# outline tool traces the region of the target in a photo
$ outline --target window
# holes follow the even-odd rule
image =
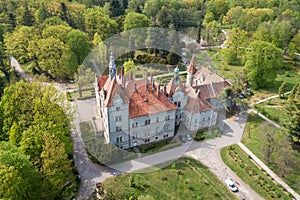
[[[150,134],[150,130],[146,130],[145,133],[145,137],[148,137]]]
[[[165,125],[164,127],[164,131],[168,131],[170,127],[170,125]]]
[[[159,117],[157,117],[156,120],[156,122],[159,122]]]
[[[156,137],[156,140],[158,140],[158,137]]]
[[[167,115],[165,118],[165,120],[170,120],[170,115]]]
[[[181,105],[181,102],[180,101],[177,103],[177,107],[179,107],[180,109]]]
[[[144,141],[145,143],[150,142],[150,139],[145,139]]]
[[[117,126],[116,129],[117,132],[119,132],[123,129],[122,128],[121,126]]]
[[[146,119],[145,121],[145,125],[149,125],[150,123],[150,119]]]
[[[195,123],[197,123],[197,119],[195,119]]]
[[[116,111],[120,111],[120,107],[118,107],[120,106],[116,107]]]
[[[138,127],[138,122],[134,122],[133,124],[132,122],[132,128]]]
[[[167,134],[163,136],[163,138],[167,138],[168,136],[168,134]]]
[[[116,143],[122,143],[122,135],[121,137],[117,137],[116,139]]]
[[[116,122],[122,121],[122,116],[116,116],[115,119]]]

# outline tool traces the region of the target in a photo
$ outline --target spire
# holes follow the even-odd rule
[[[179,80],[179,75],[180,69],[179,71],[178,65],[174,70],[174,84],[179,84],[180,83]]]
[[[188,68],[187,71],[189,73],[190,73],[194,74],[196,70],[194,60],[194,53],[193,55]]]
[[[190,62],[190,64],[187,70],[186,86],[192,86],[193,79],[192,75],[193,77],[193,75],[196,71],[196,69],[194,65],[195,65],[194,62],[194,53]]]
[[[116,78],[116,68],[115,59],[112,51],[110,55],[109,70],[110,80],[113,80],[111,79]]]

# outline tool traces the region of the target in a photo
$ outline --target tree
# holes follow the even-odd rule
[[[276,130],[275,127],[271,127],[268,123],[264,124],[262,128],[263,128],[265,134],[264,136],[264,140],[266,140],[266,142],[263,146],[263,152],[268,164],[271,162],[271,156],[276,150],[275,134]]]
[[[244,52],[247,45],[248,32],[239,28],[233,28],[229,36],[228,40],[226,44],[230,46],[234,51],[234,57],[235,61],[236,61],[240,60],[242,55]]]
[[[84,68],[86,67],[82,65],[79,69],[78,72],[76,80],[77,86],[78,84],[79,97],[82,97],[82,90],[84,87],[88,87],[91,86],[94,81],[94,74],[90,68]]]
[[[23,5],[19,7],[16,11],[16,22],[18,26],[32,26],[34,23],[34,19],[33,12],[32,8],[29,7],[27,3],[23,6]]]
[[[173,19],[172,20],[172,16],[169,11],[167,7],[165,6],[164,5],[156,15],[156,25],[163,28],[168,28],[170,24],[171,24]]]
[[[291,172],[297,164],[291,148],[288,140],[284,140],[282,144],[281,142],[281,151],[279,152],[279,156],[276,160],[275,162],[281,177],[285,177],[285,175]]]
[[[293,99],[298,98],[298,96],[300,93],[300,85],[298,82],[293,88],[291,91],[291,93],[289,95],[288,100],[295,100]]]
[[[294,36],[290,43],[289,44],[288,51],[289,49],[289,55],[296,60],[300,59],[299,58],[299,56],[295,54],[299,54],[300,52],[300,29],[296,35],[294,35]]]
[[[120,4],[119,0],[110,0],[109,3],[110,7],[109,5],[111,15],[112,17],[116,17],[124,14],[124,9]]]
[[[56,79],[64,79],[73,78],[74,74],[77,70],[78,63],[75,54],[71,51],[69,47],[60,40],[52,37],[50,37],[45,39],[41,39],[37,41],[37,48],[35,53],[38,63],[38,67],[41,71],[45,73],[51,77]]]
[[[41,181],[40,176],[37,170],[33,166],[31,162],[29,161],[29,157],[23,154],[18,148],[11,144],[7,142],[0,142],[0,183],[1,181],[0,188],[0,199],[10,199],[14,200],[23,199],[39,199],[39,194],[41,191]]]
[[[124,65],[124,73],[126,74],[131,71],[136,71],[137,69],[137,68],[134,63],[133,60],[131,60],[124,62],[124,63],[123,67]]]
[[[295,29],[294,29],[289,21],[279,21],[277,20],[273,22],[271,30],[271,35],[274,42],[276,46],[282,49],[284,49],[284,51],[286,51],[289,43],[295,33]]]
[[[124,31],[125,31],[136,28],[148,27],[150,25],[150,21],[146,15],[138,13],[133,12],[129,12],[126,16],[124,23]]]
[[[58,197],[65,185],[72,181],[73,176],[72,175],[71,161],[69,160],[63,144],[59,140],[57,137],[46,132],[42,135],[43,145],[43,151],[41,154],[41,162],[42,160],[41,172],[43,177],[44,185],[43,183],[44,188],[43,189],[44,195],[51,199],[54,199]]]
[[[292,141],[296,144],[300,144],[300,102],[299,97],[296,99],[290,100],[289,103],[286,104],[285,109],[288,117],[286,121],[284,123],[284,129],[292,139]]]
[[[283,82],[279,88],[278,90],[278,94],[280,98],[284,98],[284,94],[287,86],[286,83],[287,82]]]
[[[259,41],[255,41],[250,44],[250,48],[251,50],[247,52],[247,59],[244,70],[247,77],[251,85],[255,88],[261,88],[265,87],[269,84],[273,83],[277,75],[277,71],[281,65],[283,59],[282,56],[282,50],[279,49],[272,44],[267,42]]]
[[[44,30],[43,28],[42,35],[43,39],[46,39],[51,37],[57,39],[58,39],[64,42],[65,43],[67,43],[67,37],[68,33],[73,29],[69,26],[61,25],[55,25],[51,26],[47,26]]]
[[[24,26],[20,26],[15,29],[12,33],[6,33],[4,37],[4,44],[6,48],[6,52],[13,55],[21,64],[25,63],[29,61],[28,51],[29,42],[34,39],[34,28],[32,27]]]
[[[253,36],[257,40],[259,40],[267,42],[272,42],[271,30],[272,26],[271,22],[264,22],[260,24],[257,29]]]
[[[91,49],[91,45],[89,41],[89,37],[84,33],[81,31],[77,30],[73,30],[69,32],[66,37],[67,37],[67,43],[71,51],[76,55],[77,59],[77,63],[78,65],[82,64],[82,63],[87,55],[88,55]]]
[[[86,9],[85,14],[84,12],[85,23],[85,27],[91,39],[97,31],[102,40],[103,41],[109,37],[113,34],[117,32],[118,24],[106,14],[104,12],[101,8],[97,7],[93,7],[93,8]]]

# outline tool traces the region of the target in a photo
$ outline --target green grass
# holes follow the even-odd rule
[[[104,181],[104,187],[108,195],[108,199],[136,199],[141,196],[149,196],[149,199],[175,199],[173,200],[182,199],[188,200],[201,199],[236,199],[236,197],[227,189],[225,185],[218,180],[210,171],[199,162],[195,160],[187,158],[181,158],[171,165],[153,172],[136,174],[128,174],[110,178]],[[134,179],[130,183],[130,179]]]
[[[250,114],[246,125],[242,141],[256,156],[269,166],[271,170],[275,172],[279,176],[281,173],[280,168],[276,162],[283,152],[286,152],[287,149],[290,154],[295,165],[291,165],[291,172],[287,173],[284,177],[280,177],[297,192],[300,193],[300,156],[299,151],[292,150],[290,145],[283,145],[287,137],[283,131],[279,129],[276,130],[275,134],[275,140],[277,149],[271,156],[271,162],[272,163],[268,164],[263,152],[264,152],[262,146],[266,144],[266,140],[261,136],[265,134],[261,126],[266,122],[255,114]],[[249,139],[249,129],[251,134]],[[282,113],[279,114],[282,115]]]
[[[255,109],[270,119],[281,125],[282,125],[284,121],[288,119],[288,117],[285,111],[285,109],[284,107],[287,102],[288,104],[287,99],[285,99],[275,98],[263,103],[255,105]],[[278,114],[279,112],[280,114],[280,115]]]
[[[283,188],[278,186],[266,173],[259,169],[245,153],[236,145],[231,145],[233,146],[226,147],[221,150],[221,155],[222,159],[227,166],[232,170],[246,183],[261,196],[265,199],[291,199],[287,193]]]
[[[70,94],[72,98],[73,99],[82,100],[92,98],[96,97],[95,96],[95,92],[94,88],[84,88],[86,89],[82,89],[82,96],[81,98],[78,91],[70,92]]]

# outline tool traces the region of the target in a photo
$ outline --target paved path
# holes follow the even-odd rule
[[[289,192],[298,200],[300,200],[300,195],[297,193],[288,185],[280,178],[267,166],[256,156],[243,144],[239,142],[238,145],[242,148],[244,152],[250,156],[251,156],[252,159],[264,170],[278,183],[281,185]]]
[[[278,95],[273,95],[275,96],[271,96],[261,100],[255,102],[250,104],[250,106],[253,106],[267,101],[272,99],[277,98],[280,96]],[[288,91],[290,92],[285,92],[284,95],[290,94],[292,92]]]
[[[280,128],[280,125],[279,125],[275,122],[271,120],[264,115],[260,113],[256,110],[252,109],[250,109],[247,111],[249,114],[252,113],[256,114],[263,119],[271,124],[277,128]]]

